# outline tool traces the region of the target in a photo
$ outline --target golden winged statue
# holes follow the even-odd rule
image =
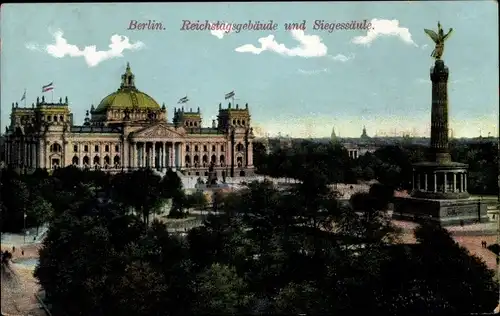
[[[441,59],[442,56],[444,51],[444,44],[445,40],[449,37],[453,30],[453,28],[450,28],[447,34],[444,34],[444,32],[442,28],[440,23],[438,21],[438,33],[434,32],[433,30],[425,29],[424,30],[427,35],[435,42],[435,48],[430,56],[436,59]]]

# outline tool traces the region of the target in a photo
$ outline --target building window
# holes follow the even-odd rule
[[[61,152],[62,150],[61,144],[60,146],[58,143],[55,143],[50,146],[50,151],[55,153],[56,152]]]
[[[241,123],[244,127],[245,125],[245,120],[242,120]]]
[[[57,117],[55,114],[53,117],[53,121],[55,122],[59,121],[57,119]]]
[[[89,150],[88,145],[84,145],[84,152],[88,152]]]
[[[78,152],[78,145],[74,145],[73,147],[73,151],[76,152]]]
[[[188,146],[187,144],[185,148],[186,152],[189,152],[190,150],[189,144]]]
[[[119,146],[117,145],[115,145],[115,152],[119,152]]]
[[[109,145],[105,145],[105,152],[109,152]]]
[[[212,145],[212,151],[215,152],[216,150],[216,146],[214,145]]]
[[[194,150],[196,152],[198,152],[198,147],[199,146],[195,145]]]
[[[206,152],[207,152],[207,147],[205,144],[203,147],[203,151]]]
[[[224,145],[221,145],[221,151],[224,152]]]
[[[99,152],[99,146],[97,145],[95,145],[95,152]]]
[[[64,116],[61,115],[59,118],[60,121],[63,122],[64,122]]]
[[[52,116],[47,116],[47,120],[50,121],[52,120]]]

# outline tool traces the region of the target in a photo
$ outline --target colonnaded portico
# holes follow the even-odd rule
[[[72,165],[82,168],[102,169],[113,172],[141,168],[154,168],[160,170],[172,168],[188,175],[207,175],[209,167],[213,162],[214,172],[222,176],[244,176],[253,174],[253,145],[254,135],[250,123],[251,119],[248,104],[243,107],[229,103],[224,109],[219,103],[218,115],[210,127],[203,126],[200,108],[195,109],[174,108],[172,122],[167,122],[167,112],[165,104],[161,106],[152,98],[135,87],[135,76],[127,63],[126,72],[122,75],[119,89],[104,98],[97,107],[91,106],[82,125],[74,125],[67,97],[56,102],[47,102],[43,96],[39,98],[29,107],[21,107],[16,103],[12,103],[11,124],[6,130],[6,140],[4,146],[6,164],[16,168],[31,170],[38,168],[50,169]]]

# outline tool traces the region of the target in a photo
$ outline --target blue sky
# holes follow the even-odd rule
[[[453,26],[454,32],[447,42],[443,58],[450,69],[449,90],[451,128],[455,136],[498,135],[499,102],[498,7],[495,1],[427,2],[406,1],[402,2],[299,3],[113,4],[7,4],[1,6],[1,121],[3,129],[8,122],[12,102],[18,102],[26,88],[28,105],[35,101],[43,85],[54,82],[54,99],[67,96],[76,122],[81,125],[86,110],[119,87],[121,75],[129,61],[136,76],[136,86],[162,104],[166,104],[170,121],[177,101],[187,94],[191,101],[187,107],[201,108],[205,124],[209,126],[227,92],[234,90],[239,104],[249,103],[253,124],[258,134],[288,134],[294,137],[329,136],[333,126],[339,136],[359,136],[365,124],[369,135],[400,134],[404,131],[420,136],[429,135],[431,98],[429,72],[433,42],[423,33],[424,28],[436,29],[438,19],[446,31]],[[183,20],[221,21],[239,24],[250,21],[273,22],[278,24],[278,30],[229,32],[181,31]],[[325,20],[332,23],[366,20],[372,23],[372,30],[313,30],[314,20]],[[127,30],[132,20],[161,22],[164,30]],[[284,29],[284,23],[306,21],[306,30],[292,32]],[[66,48],[73,49],[72,57],[64,54]],[[111,51],[109,47],[113,34],[114,45]],[[55,37],[59,37],[59,45],[55,45]],[[266,49],[262,50],[259,43],[264,43]]]

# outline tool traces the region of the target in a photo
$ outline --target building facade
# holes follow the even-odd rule
[[[254,137],[250,122],[248,104],[241,108],[237,105],[224,108],[219,104],[218,120],[213,120],[211,127],[203,127],[200,110],[174,109],[173,122],[167,122],[167,111],[165,105],[161,106],[150,96],[138,90],[135,85],[135,77],[128,63],[126,70],[122,77],[119,89],[104,98],[97,107],[92,106],[87,112],[83,125],[74,125],[67,97],[56,103],[46,101],[44,97],[40,98],[30,107],[21,107],[17,104],[12,104],[11,123],[4,136],[4,152],[5,162],[8,166],[29,170],[40,168],[50,169],[72,165],[82,168],[102,169],[113,172],[143,168],[150,168],[163,171],[169,168],[180,171],[186,175],[208,176],[208,168],[213,162],[215,171],[219,176],[245,176],[253,174],[253,143]]]

